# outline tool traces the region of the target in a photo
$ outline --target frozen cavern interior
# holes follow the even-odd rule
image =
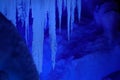
[[[117,0],[0,0],[0,80],[120,80],[120,2]]]

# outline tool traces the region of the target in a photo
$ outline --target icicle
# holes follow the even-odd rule
[[[80,22],[81,14],[81,0],[77,0],[77,4],[78,12],[78,18]]]
[[[61,23],[62,11],[62,0],[57,0],[57,3],[59,15],[59,32],[61,32]]]
[[[27,43],[28,44],[29,44],[28,39],[29,33],[28,35],[29,31],[29,12],[30,6],[29,2],[30,4],[30,0],[24,0],[25,6],[25,12],[26,10],[25,14],[26,12],[25,24],[26,22],[25,27],[25,39]]]
[[[76,4],[76,0],[71,0],[71,11],[70,9],[71,13],[71,17],[70,21],[71,31],[72,33],[74,21],[74,12]]]
[[[44,8],[45,4],[43,3],[46,3],[42,0],[32,0],[31,4],[32,2],[32,6],[33,20],[33,38],[32,47],[32,51],[33,55],[32,53],[37,69],[40,74],[42,71],[42,62],[43,58],[42,60],[43,56],[43,47],[44,33],[44,11],[45,13]]]
[[[63,0],[64,2],[64,9],[65,9],[67,4],[67,0]]]
[[[55,22],[55,0],[49,0],[49,7],[50,5],[48,13],[49,15],[49,31],[51,42],[51,50],[52,52],[51,51],[52,55],[52,61],[53,69],[55,67],[55,63],[56,49],[56,35]]]
[[[70,32],[71,32],[73,28],[74,18],[74,12],[76,4],[77,3],[78,11],[78,16],[80,21],[81,9],[81,0],[77,0],[77,1],[76,3],[76,0],[67,0],[67,15],[68,13],[67,17],[68,17],[67,21],[67,25],[68,31],[67,29],[68,35],[68,40],[70,40]]]
[[[68,40],[70,40],[70,2],[72,1],[68,0],[67,1],[67,30]]]

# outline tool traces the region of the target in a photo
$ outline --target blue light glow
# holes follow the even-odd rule
[[[15,25],[18,31],[26,42],[27,45],[30,51],[38,72],[40,76],[40,80],[99,80],[110,78],[112,79],[114,77],[108,76],[112,73],[120,70],[120,63],[119,65],[120,59],[120,52],[119,54],[120,44],[120,4],[115,0],[116,1],[110,0],[75,0],[0,0],[0,13],[1,13],[9,20]],[[114,80],[120,80],[120,78],[118,78]]]

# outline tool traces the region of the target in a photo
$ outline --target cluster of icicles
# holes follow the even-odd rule
[[[48,20],[46,15],[48,14],[49,20],[49,32],[51,44],[51,53],[52,57],[51,57],[53,68],[55,67],[55,57],[57,48],[56,37],[56,23],[55,16],[56,18],[55,11],[56,5],[54,4],[58,3],[57,4],[59,15],[59,29],[60,33],[62,31],[61,26],[62,9],[65,8],[67,9],[67,29],[68,41],[70,38],[70,30],[72,30],[72,25],[74,21],[74,11],[76,6],[77,6],[78,12],[78,18],[80,21],[81,7],[81,0],[0,0],[0,12],[2,12],[8,19],[12,21],[15,26],[16,24],[16,8],[18,11],[18,18],[22,20],[22,23],[20,24],[24,24],[25,21],[25,36],[28,36],[27,31],[30,25],[29,24],[29,10],[32,9],[33,25],[33,33],[32,50],[32,54],[38,70],[40,72],[42,72],[43,49],[44,35],[44,31],[46,24]],[[24,38],[27,40],[27,37]]]

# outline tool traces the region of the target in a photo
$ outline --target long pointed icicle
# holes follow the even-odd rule
[[[64,2],[64,9],[65,9],[67,4],[67,0],[63,0]]]
[[[61,23],[62,11],[62,0],[57,0],[57,3],[59,15],[59,32],[61,32]]]
[[[80,22],[81,14],[81,0],[77,0],[77,4],[78,12],[78,18]]]
[[[68,40],[70,40],[70,2],[72,1],[68,0],[67,1],[67,30]]]
[[[74,21],[74,12],[76,4],[76,0],[71,0],[71,11],[70,9],[71,13],[71,17],[70,21],[71,31],[72,33]]]
[[[27,44],[29,44],[28,39],[28,35],[29,31],[28,33],[29,27],[29,11],[30,3],[29,5],[30,1],[31,0],[24,0],[25,5],[25,9],[26,13],[25,11],[26,16],[25,21],[25,37]]]
[[[41,73],[42,71],[42,64],[43,60],[42,62],[43,58],[43,47],[44,33],[44,11],[45,13],[44,9],[44,5],[45,5],[43,0],[32,0],[31,4],[32,2],[32,6],[33,20],[33,37],[32,48],[33,56],[38,72]]]
[[[51,42],[51,50],[52,56],[52,60],[53,70],[55,66],[55,62],[56,50],[56,34],[55,21],[55,0],[49,0],[49,7],[50,5],[48,13],[49,15],[49,21],[50,19],[49,24],[49,31]]]

